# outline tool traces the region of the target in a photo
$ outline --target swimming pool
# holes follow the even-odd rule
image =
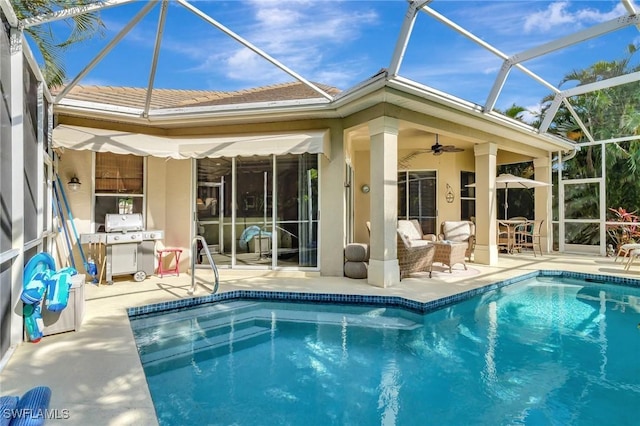
[[[576,278],[536,276],[422,314],[436,305],[407,302],[405,310],[396,298],[382,298],[388,307],[375,304],[378,298],[358,297],[360,305],[264,301],[257,297],[230,297],[226,301],[157,314],[137,312],[130,318],[160,424],[278,425],[283,424],[337,425],[516,424],[573,425],[632,424],[636,421],[635,407],[640,399],[640,288],[590,282]]]

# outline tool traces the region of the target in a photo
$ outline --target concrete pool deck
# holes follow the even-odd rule
[[[0,372],[0,395],[20,395],[33,386],[46,385],[52,388],[51,409],[68,414],[68,418],[50,420],[46,424],[83,425],[157,425],[155,413],[125,308],[192,297],[187,292],[191,284],[191,276],[183,272],[179,277],[169,276],[162,278],[153,276],[140,283],[130,281],[125,277],[108,286],[85,285],[85,317],[80,330],[44,337],[38,344],[24,343],[18,346]],[[536,257],[530,252],[513,255],[500,255],[499,266],[488,266],[469,263],[467,272],[459,265],[454,266],[452,274],[437,265],[432,279],[426,274],[415,274],[390,288],[380,288],[369,285],[366,281],[339,277],[324,277],[282,272],[220,270],[220,282],[219,293],[235,290],[253,290],[399,296],[423,302],[441,298],[537,270],[561,270],[640,279],[640,265],[635,264],[626,272],[622,261],[614,262],[613,258],[595,256],[548,254]],[[198,269],[196,273],[197,290],[194,297],[210,294],[213,275],[210,270]]]

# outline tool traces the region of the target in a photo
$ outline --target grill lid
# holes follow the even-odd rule
[[[105,219],[105,232],[118,232],[141,231],[143,230],[143,225],[142,214],[106,214]]]

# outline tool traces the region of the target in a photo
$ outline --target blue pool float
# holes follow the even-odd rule
[[[23,314],[25,322],[25,327],[28,340],[35,343],[39,342],[43,335],[44,326],[39,305],[45,293],[48,283],[48,279],[55,268],[55,262],[51,255],[45,252],[34,255],[27,263],[23,272],[23,291],[21,295],[21,299],[24,303],[23,310]]]
[[[54,312],[60,312],[67,306],[71,284],[71,277],[77,273],[77,269],[69,267],[55,272],[55,261],[49,253],[41,252],[30,259],[24,269],[23,276],[23,290],[20,298],[24,302],[23,313],[28,340],[37,343],[43,336],[44,325],[41,314],[41,303],[45,298],[45,305],[48,310]]]
[[[67,306],[70,293],[70,290],[72,283],[70,278],[78,272],[74,268],[70,267],[61,270],[52,275],[48,281],[45,304],[48,311],[55,312],[60,312]]]
[[[26,265],[24,269],[23,276],[23,285],[27,284],[39,273],[44,273],[47,271],[55,271],[55,262],[53,258],[50,254],[45,252],[41,252],[32,257]]]

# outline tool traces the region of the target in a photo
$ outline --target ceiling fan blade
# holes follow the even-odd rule
[[[461,152],[465,150],[457,147],[453,145],[448,145],[446,146],[442,146],[441,149],[442,151],[451,152]]]

